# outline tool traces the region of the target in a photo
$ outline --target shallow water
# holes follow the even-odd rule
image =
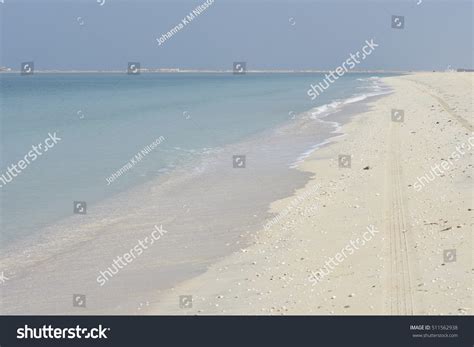
[[[135,79],[128,85],[127,76],[110,76],[111,81],[87,82],[87,76],[74,76],[76,89],[70,91],[67,82],[60,84],[64,90],[62,107],[76,98],[89,101],[90,111],[81,119],[63,120],[52,102],[43,104],[48,88],[30,90],[39,114],[29,115],[24,104],[16,120],[8,112],[2,128],[3,151],[7,160],[13,160],[50,129],[58,129],[64,141],[40,160],[34,162],[17,180],[2,188],[2,235],[4,251],[0,263],[10,279],[2,288],[2,310],[7,313],[80,313],[71,303],[73,293],[85,293],[88,298],[88,313],[134,313],[144,303],[153,301],[157,292],[203,271],[218,258],[244,247],[249,233],[260,228],[271,216],[267,209],[271,202],[289,195],[308,181],[308,174],[295,169],[298,160],[336,134],[340,123],[348,120],[349,114],[333,114],[351,103],[386,91],[369,76],[352,77],[323,96],[331,100],[326,106],[322,99],[312,106],[305,94],[306,83],[319,77],[282,75],[248,76],[236,81],[233,76],[202,76],[204,82],[195,76],[151,76],[144,76],[144,87]],[[97,277],[111,266],[115,258],[128,252],[141,240],[150,235],[155,225],[161,225],[168,232],[101,286]],[[105,179],[121,167],[137,152],[160,135],[166,139],[133,168],[108,186]],[[72,212],[72,200],[87,200],[87,214],[73,216]],[[15,110],[15,105],[25,101],[10,91],[2,110]],[[245,155],[245,168],[234,168],[234,155]],[[58,96],[54,86],[62,77],[53,75],[49,92]],[[103,86],[101,98],[94,97],[98,83]],[[20,145],[12,149],[11,144],[18,140]],[[151,98],[155,90],[158,100]],[[177,97],[178,88],[184,94]]]

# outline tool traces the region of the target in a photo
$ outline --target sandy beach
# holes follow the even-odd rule
[[[250,238],[250,245],[213,265],[204,273],[162,294],[146,313],[153,314],[254,314],[381,315],[459,315],[472,314],[472,215],[473,201],[472,178],[474,73],[418,73],[382,79],[394,92],[370,103],[367,111],[356,115],[342,128],[345,135],[313,153],[297,168],[313,175],[305,188],[295,192],[294,196],[274,202],[270,207],[275,217]],[[190,296],[186,302],[179,302],[182,295]]]

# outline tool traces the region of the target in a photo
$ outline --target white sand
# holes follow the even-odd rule
[[[384,78],[385,82],[395,89],[393,93],[372,103],[370,112],[358,115],[342,129],[348,134],[331,145],[317,151],[301,165],[299,169],[315,173],[314,179],[295,195],[303,198],[290,209],[294,196],[272,204],[273,212],[290,211],[267,231],[263,230],[257,234],[253,245],[224,259],[210,268],[206,273],[184,283],[160,296],[157,303],[149,309],[151,314],[320,314],[472,314],[472,210],[473,206],[472,173],[472,150],[453,157],[456,148],[472,137],[473,93],[473,73],[420,73],[405,76]],[[419,176],[428,174],[437,163],[441,169],[419,192],[413,186]],[[321,279],[313,285],[309,278],[332,257],[333,261]],[[370,224],[378,231],[363,246],[355,240],[364,234]],[[338,157],[341,153],[352,155],[352,168],[338,168]],[[193,295],[193,308],[179,308],[179,295]],[[392,122],[391,109],[404,109],[404,122]],[[449,249],[456,249],[456,261],[445,263],[442,252]],[[317,183],[321,188],[315,193],[310,193]],[[449,164],[440,164],[451,157]]]

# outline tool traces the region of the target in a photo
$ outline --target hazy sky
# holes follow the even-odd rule
[[[373,38],[379,45],[375,52],[360,65],[360,69],[441,69],[463,67],[473,68],[473,0],[424,0],[418,5],[419,0],[377,1],[336,1],[302,0],[274,1],[216,0],[209,8],[160,46],[155,39],[180,23],[182,19],[205,0],[179,1],[106,0],[102,7],[96,0],[4,0],[0,5],[1,31],[0,64],[18,69],[22,61],[35,61],[35,69],[125,69],[129,61],[139,61],[142,67],[169,67],[230,69],[233,61],[247,61],[247,69],[262,68],[301,69],[306,68],[333,69],[364,44],[364,40]],[[391,29],[391,15],[405,15],[405,29]]]

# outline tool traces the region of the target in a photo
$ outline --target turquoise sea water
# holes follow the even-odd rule
[[[242,76],[222,74],[36,74],[29,76],[14,74],[0,74],[1,109],[0,125],[1,129],[0,174],[5,174],[9,165],[17,163],[31,150],[31,146],[42,142],[54,131],[62,141],[34,161],[9,183],[0,188],[1,212],[1,247],[12,244],[73,213],[73,201],[85,201],[92,204],[131,188],[177,167],[192,167],[202,156],[228,144],[235,143],[291,121],[299,113],[318,107],[318,114],[328,109],[335,100],[345,100],[355,96],[376,95],[379,91],[372,74],[352,74],[341,78],[313,102],[305,93],[311,83],[317,83],[325,77],[321,74],[249,74]],[[161,136],[165,139],[139,163],[108,185],[106,179],[129,162],[132,157]]]

